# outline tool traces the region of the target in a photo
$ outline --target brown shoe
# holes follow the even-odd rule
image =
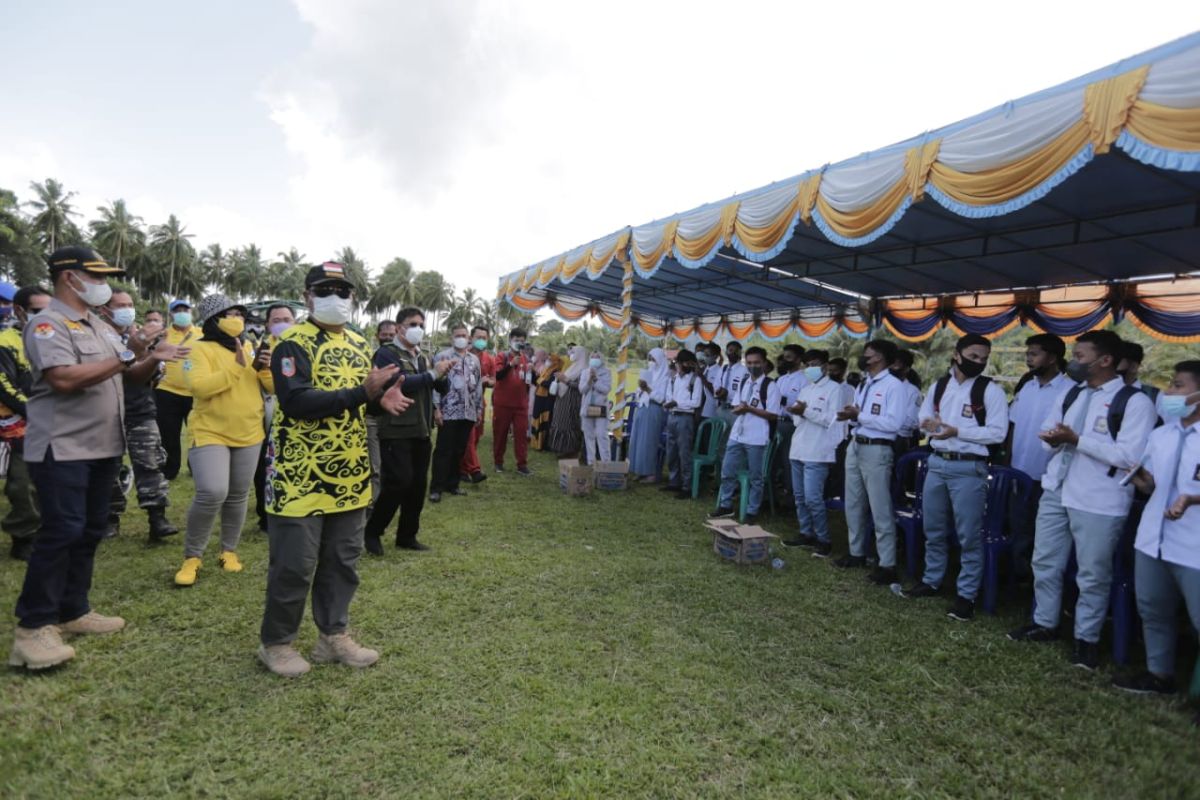
[[[123,629],[126,623],[123,618],[112,616],[105,616],[92,611],[90,611],[84,615],[59,626],[62,633],[74,635],[104,635],[114,633]]]
[[[24,667],[31,670],[43,670],[63,663],[75,657],[75,650],[70,646],[63,643],[58,626],[54,625],[47,625],[34,629],[24,628],[19,626],[15,628],[14,640],[8,663],[14,667]]]
[[[299,677],[310,671],[310,665],[296,649],[290,643],[270,646],[260,645],[258,652],[258,658],[271,672],[282,677],[293,678]]]
[[[321,635],[312,653],[312,660],[317,663],[340,663],[357,668],[369,667],[379,659],[378,651],[363,647],[353,641],[348,633],[341,633],[329,636]]]

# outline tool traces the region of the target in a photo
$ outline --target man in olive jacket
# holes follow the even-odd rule
[[[452,359],[435,363],[419,349],[424,337],[424,315],[418,308],[404,308],[397,316],[398,329],[394,342],[380,347],[375,356],[375,366],[397,365],[403,378],[402,392],[414,402],[405,412],[397,416],[383,415],[378,418],[381,470],[380,491],[365,530],[365,549],[373,555],[383,555],[381,536],[399,508],[396,545],[399,549],[428,550],[427,546],[417,540],[427,486],[431,454],[431,431],[433,427],[433,391],[446,392],[450,387],[445,375],[453,364]]]

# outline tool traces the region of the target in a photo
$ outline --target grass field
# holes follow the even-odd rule
[[[569,500],[558,493],[552,457],[534,456],[535,478],[495,475],[470,495],[427,508],[422,537],[434,551],[364,560],[352,624],[361,641],[384,652],[378,665],[364,672],[325,666],[292,683],[267,674],[254,659],[267,562],[266,539],[249,525],[241,551],[247,571],[231,576],[217,570],[213,549],[195,588],[178,591],[170,582],[181,558],[180,541],[151,549],[144,542],[144,514],[130,513],[122,538],[102,545],[92,598],[97,609],[126,616],[130,627],[115,637],[77,641],[77,660],[49,675],[8,671],[1,680],[0,797],[201,797],[866,797],[1179,797],[1200,795],[1199,737],[1181,703],[1123,696],[1108,688],[1109,676],[1070,668],[1060,647],[1021,646],[1002,638],[1018,612],[959,625],[946,619],[944,601],[915,605],[797,551],[786,551],[783,571],[719,563],[701,526],[708,505],[673,500],[649,488]],[[0,595],[11,610],[23,573],[22,564],[0,561]],[[173,518],[181,518],[190,492],[182,478],[175,489]],[[306,651],[317,637],[308,621],[300,641]],[[773,527],[788,534],[792,524],[782,516]]]

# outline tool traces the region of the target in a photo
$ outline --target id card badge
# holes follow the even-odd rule
[[[1106,435],[1109,433],[1107,418],[1105,415],[1097,417],[1093,425],[1093,431],[1096,433]]]
[[[870,408],[870,414],[878,416],[881,414],[881,404],[877,403],[873,403]]]
[[[974,415],[974,407],[968,403],[963,405],[961,414],[964,419],[972,418]]]

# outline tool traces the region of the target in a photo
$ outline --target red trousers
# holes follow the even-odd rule
[[[527,467],[528,431],[528,408],[493,407],[493,448],[494,464],[503,466],[507,445],[510,428],[513,435],[515,455],[518,469]]]
[[[460,474],[469,476],[482,471],[477,452],[477,445],[483,434],[484,430],[484,422],[480,421],[474,427],[471,435],[468,440],[466,449],[460,463]]]

